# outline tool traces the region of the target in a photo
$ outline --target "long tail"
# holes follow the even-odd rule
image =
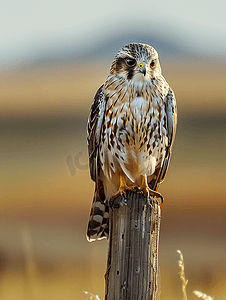
[[[88,225],[87,234],[87,238],[89,242],[95,241],[96,240],[100,240],[106,238],[108,238],[109,234],[109,207],[102,202],[101,201],[99,196],[96,190],[95,189],[94,196]]]

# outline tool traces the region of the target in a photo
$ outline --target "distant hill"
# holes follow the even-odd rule
[[[155,37],[151,35],[129,34],[120,36],[107,39],[109,40],[104,41],[97,47],[93,48],[89,48],[87,51],[85,48],[83,53],[75,54],[75,58],[80,59],[85,58],[88,54],[90,58],[99,58],[103,57],[110,58],[114,57],[118,50],[125,45],[130,43],[137,42],[148,44],[154,47],[162,57],[170,57],[177,56],[192,55],[191,53],[187,53],[181,48],[177,47],[171,42]]]
[[[68,43],[68,46],[64,45],[61,49],[58,46],[57,50],[53,49],[48,54],[44,53],[32,61],[39,63],[51,63],[51,61],[57,62],[74,61],[79,61],[96,60],[103,59],[111,61],[119,49],[128,43],[139,42],[148,44],[152,46],[158,51],[160,58],[170,58],[186,57],[186,59],[193,58],[199,53],[194,53],[186,52],[182,47],[178,47],[178,42],[164,40],[160,38],[156,38],[155,36],[147,34],[142,35],[137,33],[131,34],[124,34],[120,36],[112,36],[104,40],[97,45],[90,44],[89,47],[85,47],[81,49],[78,45]]]
[[[49,45],[48,50],[45,48],[41,49],[35,53],[29,53],[25,58],[5,63],[2,64],[1,69],[3,71],[7,69],[22,68],[47,68],[58,65],[66,65],[80,61],[85,61],[83,62],[103,60],[111,62],[113,58],[119,49],[128,43],[139,42],[148,44],[154,47],[158,51],[161,62],[171,59],[177,59],[179,58],[185,61],[205,60],[222,62],[226,61],[225,57],[217,56],[207,56],[202,53],[194,52],[187,50],[185,45],[181,44],[176,35],[174,39],[169,39],[151,34],[147,34],[133,33],[129,32],[128,34],[124,33],[119,36],[118,34],[112,35],[112,34],[108,37],[103,37],[103,41],[94,43],[90,42],[89,46],[78,44],[78,42],[72,39],[63,44],[57,43],[53,45]]]

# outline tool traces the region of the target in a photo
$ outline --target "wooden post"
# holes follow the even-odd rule
[[[105,277],[105,300],[156,300],[158,297],[157,282],[158,260],[158,251],[160,224],[160,216],[161,212],[159,204],[153,199],[145,197],[141,194],[128,192],[126,198],[119,197],[113,202],[113,207],[110,211],[110,230],[109,247],[107,267],[107,271]]]

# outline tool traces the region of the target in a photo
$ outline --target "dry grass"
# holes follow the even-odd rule
[[[186,287],[188,283],[188,281],[185,277],[184,262],[183,255],[181,251],[179,250],[177,250],[177,252],[180,256],[180,260],[178,262],[179,267],[181,271],[179,273],[182,284],[183,300],[188,300],[187,296]],[[194,290],[193,292],[197,297],[202,299],[205,300],[213,300],[214,298],[207,295],[199,291]]]
[[[212,300],[215,298],[210,296],[209,296],[199,291],[193,291],[193,292],[198,298],[202,298],[204,300]]]
[[[81,293],[88,295],[89,295],[89,299],[88,297],[87,300],[100,300],[99,296],[97,295],[93,295],[92,293],[85,291],[84,291]]]
[[[177,250],[177,252],[180,256],[180,260],[178,262],[178,266],[179,264],[180,271],[179,273],[182,284],[182,290],[184,298],[183,300],[187,300],[186,285],[187,287],[188,281],[185,277],[184,266],[184,262],[182,252],[179,250]]]

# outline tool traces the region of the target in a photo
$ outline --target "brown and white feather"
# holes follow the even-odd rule
[[[127,185],[141,185],[141,175],[147,176],[149,187],[156,192],[160,183],[164,180],[169,163],[176,129],[177,117],[176,101],[172,90],[162,75],[157,52],[153,47],[142,44],[129,44],[120,49],[112,63],[109,74],[104,84],[100,87],[95,96],[91,109],[88,122],[88,141],[89,161],[91,178],[95,181],[95,189],[93,203],[90,216],[87,235],[89,240],[101,239],[108,236],[108,216],[109,210],[108,201],[112,195],[116,193],[119,187],[119,176],[122,172],[125,176]],[[141,74],[137,68],[139,64],[147,66],[145,74]],[[132,67],[125,63],[127,59],[135,60],[136,66]]]

